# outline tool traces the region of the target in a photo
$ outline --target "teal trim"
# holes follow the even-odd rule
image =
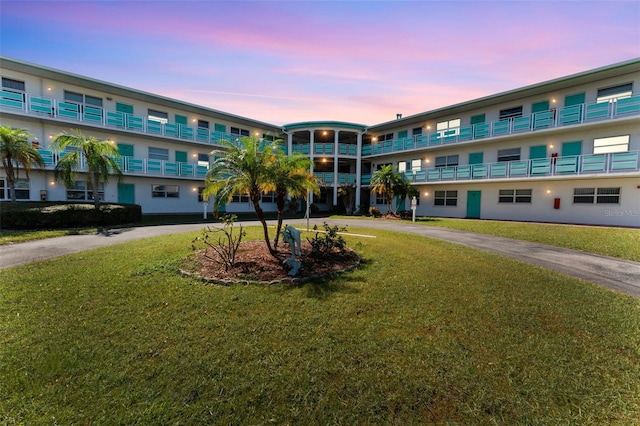
[[[526,115],[528,116],[517,117],[514,119],[513,128],[514,131],[529,131],[531,128],[531,116]]]
[[[128,116],[127,117],[127,128],[142,131],[144,126],[143,123],[144,123],[144,119],[140,117]]]
[[[165,123],[164,125],[165,135],[176,137],[178,137],[179,131],[178,124],[170,123]]]
[[[635,96],[627,98],[618,99],[616,103],[616,114],[623,114],[636,113],[640,112],[640,96]]]
[[[509,176],[513,177],[514,176],[526,176],[528,173],[528,162],[526,161],[512,161],[514,162],[510,162],[509,169]]]
[[[124,117],[124,113],[120,112],[108,111],[106,113],[106,124],[112,126],[122,128],[126,127],[125,126]]]
[[[175,123],[177,124],[181,124],[186,126],[188,124],[186,115],[184,116],[176,114],[175,117]]]
[[[625,170],[629,169],[632,170],[636,170],[638,166],[638,152],[629,152],[625,153],[613,153],[611,161],[611,170]]]
[[[32,111],[37,112],[49,114],[53,114],[53,102],[49,99],[34,97],[33,96],[30,98],[31,108]]]
[[[224,124],[214,123],[214,131],[219,132],[226,133],[226,125]]]
[[[467,191],[467,212],[466,217],[468,218],[479,219],[481,216],[481,191]]]
[[[23,109],[24,105],[24,98],[22,94],[4,90],[2,89],[0,97],[0,105],[8,107],[15,108]]]
[[[564,106],[567,107],[580,105],[585,103],[585,92],[571,95],[565,95]]]
[[[339,130],[347,129],[352,130],[363,132],[367,129],[367,126],[355,123],[344,122],[336,121],[310,121],[306,122],[293,123],[282,126],[284,131],[288,131],[296,129],[303,129],[310,128],[308,129],[319,128],[335,128]]]
[[[499,163],[495,163],[491,164],[490,171],[490,177],[493,178],[500,178],[507,177],[507,164],[506,162],[503,162]]]
[[[404,131],[399,131],[398,134],[397,138],[400,139],[406,138],[408,134],[408,131],[406,130],[402,130]]]
[[[501,120],[493,123],[493,134],[496,135],[503,134],[507,134],[509,131],[510,121],[508,120]]]
[[[488,137],[490,133],[491,123],[482,123],[484,124],[479,124],[475,125],[475,138],[478,139],[486,137]]]
[[[554,111],[545,111],[541,112],[535,113],[534,118],[534,128],[536,129],[552,127],[554,125],[555,113]]]
[[[65,102],[58,102],[58,115],[62,117],[75,119],[75,120],[79,119],[79,105],[71,103]]]
[[[531,175],[546,175],[550,174],[551,170],[551,163],[550,159],[535,159],[531,161]]]
[[[557,158],[555,168],[556,173],[565,174],[573,174],[577,173],[578,167],[578,156],[572,156],[568,157]]]
[[[531,159],[535,159],[546,158],[547,156],[547,146],[545,145],[540,145],[536,146],[532,146],[530,147],[529,158]]]
[[[165,175],[169,175],[176,176],[178,175],[178,163],[172,162],[165,162],[164,165],[164,171]]]
[[[588,120],[606,118],[609,116],[609,102],[600,102],[602,103],[591,104],[587,105],[585,119]]]
[[[561,154],[562,157],[577,156],[582,155],[582,141],[577,141],[573,142],[566,142],[562,143]]]
[[[559,112],[558,121],[560,125],[564,125],[571,124],[580,123],[582,119],[583,104],[577,105],[561,109]]]
[[[606,170],[606,161],[607,157],[606,154],[597,154],[599,155],[594,155],[586,157],[583,157],[582,162],[582,172],[602,172]]]
[[[177,162],[181,162],[186,163],[187,161],[187,152],[179,151],[175,151],[175,161]]]

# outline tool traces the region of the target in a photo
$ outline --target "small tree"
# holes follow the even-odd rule
[[[342,201],[345,207],[346,215],[353,215],[353,210],[355,195],[356,190],[355,185],[351,184],[349,185],[343,185],[338,188],[338,194]]]
[[[271,245],[267,224],[260,202],[262,195],[270,186],[268,169],[273,159],[272,146],[267,146],[260,150],[260,142],[254,138],[241,137],[236,144],[226,141],[218,142],[227,148],[223,150],[215,150],[211,154],[215,159],[212,163],[205,179],[205,188],[203,192],[203,198],[214,196],[214,209],[217,213],[225,204],[231,200],[234,194],[248,194],[249,198],[253,205],[257,218],[262,224],[265,242],[270,254],[279,261],[278,255]]]
[[[201,235],[191,242],[201,241],[216,253],[216,256],[209,255],[205,249],[204,255],[206,258],[223,265],[226,271],[235,266],[235,261],[236,255],[242,240],[246,233],[243,229],[242,225],[239,226],[239,233],[234,233],[234,223],[237,218],[235,215],[225,215],[221,217],[223,224],[223,229],[207,227],[202,230]],[[213,234],[219,234],[218,238],[214,240]]]
[[[399,198],[400,203],[398,204],[403,204],[407,198],[412,199],[414,196],[417,197],[419,196],[419,191],[417,187],[413,186],[409,180],[403,179],[401,175],[399,175],[399,178],[395,185],[394,190],[395,195]]]
[[[16,129],[6,126],[0,126],[0,155],[2,162],[2,167],[5,171],[9,192],[11,202],[16,202],[15,185],[19,177],[20,168],[24,169],[25,175],[29,179],[29,173],[34,164],[44,169],[45,164],[43,159],[39,152],[31,144],[27,139],[33,136],[25,129]]]
[[[84,159],[88,186],[92,192],[95,208],[99,209],[100,204],[99,187],[101,183],[106,184],[111,174],[116,175],[118,182],[122,182],[123,174],[119,164],[116,160],[120,155],[116,147],[110,142],[83,135],[79,130],[74,130],[71,134],[61,133],[55,137],[52,148],[59,151],[63,151],[68,148],[75,148],[61,157],[56,166],[54,172],[56,178],[60,177],[67,188],[72,187],[79,171],[83,168],[82,155]]]
[[[388,208],[387,212],[392,214],[392,209],[391,207],[394,194],[394,188],[399,180],[399,174],[393,171],[393,166],[390,164],[380,168],[372,174],[370,184],[372,192],[383,196],[386,202]]]

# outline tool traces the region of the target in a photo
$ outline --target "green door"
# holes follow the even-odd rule
[[[547,146],[545,145],[541,145],[539,146],[531,146],[530,149],[530,153],[529,158],[531,159],[535,159],[546,158],[547,156]]]
[[[549,109],[549,101],[544,101],[540,102],[534,103],[532,105],[532,113],[542,112],[550,110]]]
[[[187,152],[177,151],[175,153],[175,161],[178,162],[186,163],[187,161]]]
[[[582,93],[575,94],[573,95],[569,95],[565,96],[565,100],[564,105],[566,107],[583,104],[585,103],[585,94],[584,92]]]
[[[466,218],[480,218],[481,204],[481,191],[467,191],[467,213]]]
[[[118,186],[118,202],[125,204],[135,204],[135,198],[134,193],[135,188],[134,184],[127,184],[119,183]]]
[[[118,143],[117,145],[118,151],[121,156],[133,157],[134,155],[134,146],[130,144],[124,144]]]
[[[469,156],[468,164],[472,165],[475,164],[482,164],[483,162],[483,152],[478,152],[480,153],[470,153]]]
[[[564,142],[562,145],[562,149],[561,153],[562,157],[574,156],[578,156],[582,154],[581,141],[578,141],[574,142]]]

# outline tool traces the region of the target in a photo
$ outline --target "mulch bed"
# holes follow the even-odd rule
[[[221,284],[248,283],[274,284],[279,283],[297,283],[329,276],[342,272],[353,269],[359,265],[361,259],[356,252],[348,248],[343,252],[333,252],[321,257],[311,255],[311,244],[306,241],[302,241],[302,256],[295,258],[302,261],[302,265],[296,277],[290,277],[281,263],[292,255],[287,244],[279,243],[278,250],[280,261],[271,256],[264,241],[248,241],[242,242],[237,252],[234,267],[226,270],[223,264],[215,261],[208,257],[216,259],[218,255],[212,249],[200,250],[184,259],[181,269],[182,273],[190,276],[194,276],[209,282]]]

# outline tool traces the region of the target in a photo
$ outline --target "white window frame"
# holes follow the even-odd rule
[[[179,185],[172,185],[156,184],[152,184],[152,198],[179,198],[179,189],[180,189]]]
[[[622,136],[617,136],[601,138],[594,138],[593,153],[596,154],[611,153],[628,152],[629,145],[630,135],[620,135]]]
[[[74,181],[74,182],[71,188],[67,188],[66,193],[66,199],[70,201],[93,201],[93,191],[89,187],[88,182],[84,181]],[[98,196],[101,201],[103,201],[105,196],[104,191],[104,184],[99,182],[98,187]],[[70,194],[75,194],[76,196],[70,197]]]
[[[456,207],[458,199],[458,190],[438,190],[434,192],[434,206],[439,207]]]
[[[414,173],[421,171],[422,166],[422,162],[421,159],[412,159],[411,162],[411,171]]]
[[[499,192],[499,203],[503,204],[526,203],[530,204],[532,201],[532,189],[500,189]]]
[[[621,187],[609,187],[595,188],[574,188],[574,193],[573,204],[585,204],[589,205],[598,204],[620,204],[621,191]]]
[[[595,103],[600,103],[607,102],[611,103],[615,102],[619,99],[630,98],[633,94],[633,83],[624,84],[600,89],[597,91],[598,95]],[[601,92],[609,93],[610,94],[600,95]]]

